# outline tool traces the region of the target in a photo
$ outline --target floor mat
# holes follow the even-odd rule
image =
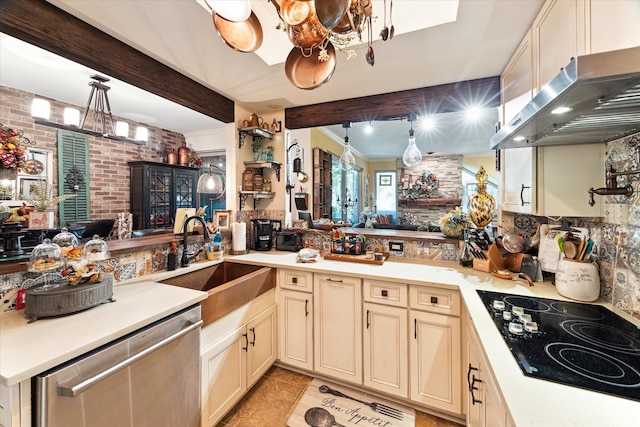
[[[415,427],[415,411],[411,408],[362,392],[316,378],[312,380],[287,422],[287,427],[341,427],[364,426],[395,427]]]

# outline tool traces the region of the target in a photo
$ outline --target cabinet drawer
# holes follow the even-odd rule
[[[279,287],[285,289],[289,289],[307,292],[313,292],[313,273],[295,270],[279,269]]]
[[[410,287],[409,294],[410,305],[411,309],[458,316],[460,315],[460,298],[459,291],[436,288],[417,286],[414,285]]]
[[[364,284],[363,293],[365,302],[369,302],[395,306],[407,308],[407,285],[400,283],[386,282],[370,280],[364,280]]]

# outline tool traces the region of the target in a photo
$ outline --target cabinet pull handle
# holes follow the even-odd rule
[[[326,280],[327,282],[338,283],[342,283],[343,281],[342,279],[336,280],[331,278],[327,278]]]
[[[241,348],[246,352],[248,352],[248,334],[245,333],[241,335],[244,337],[246,345]]]
[[[472,398],[472,405],[474,405],[477,403],[482,404],[480,403],[484,403],[480,400],[475,398],[474,391],[478,390],[478,388],[474,386],[476,382],[480,383],[484,382],[481,380],[476,378],[475,375],[472,375],[472,380],[470,389],[470,393]]]
[[[366,315],[366,328],[369,329],[370,323],[369,318],[370,312],[371,311],[367,310]]]
[[[530,186],[526,186],[523,184],[522,183],[520,196],[521,202],[521,206],[525,206],[525,204],[530,204],[530,202],[525,202],[523,197],[523,193],[525,189],[527,189],[531,188]]]
[[[417,318],[414,318],[414,339],[417,339]]]
[[[250,330],[252,333],[252,341],[250,343],[254,348],[255,346],[256,339],[255,328],[250,328]]]
[[[305,301],[305,317],[308,317],[309,314],[308,307],[309,300],[307,298]]]
[[[473,371],[477,371],[479,369],[472,366],[471,363],[469,363],[467,375],[467,380],[469,392],[471,389],[471,379],[470,379],[472,370]]]

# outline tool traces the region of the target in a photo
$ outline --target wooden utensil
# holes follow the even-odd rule
[[[508,270],[498,270],[492,273],[496,277],[503,279],[509,279],[513,280],[524,279],[528,282],[529,286],[534,286],[533,279],[532,281],[531,277],[524,273],[513,273]]]

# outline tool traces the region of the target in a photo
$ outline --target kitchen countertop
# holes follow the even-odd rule
[[[0,384],[11,386],[145,326],[173,313],[197,303],[206,298],[207,293],[188,289],[146,281],[116,285],[113,290],[115,302],[103,304],[81,312],[66,316],[40,319],[29,324],[23,310],[13,311],[0,315]]]
[[[468,312],[478,334],[515,426],[522,427],[546,426],[616,427],[637,426],[640,413],[640,402],[608,395],[526,376],[522,372],[477,293],[478,289],[514,294],[571,301],[558,294],[551,282],[537,282],[530,288],[524,280],[511,280],[499,279],[488,273],[460,267],[450,262],[401,262],[387,261],[381,266],[319,259],[317,263],[296,263],[296,253],[271,252],[254,252],[244,255],[227,257],[227,261],[248,263],[297,269],[322,273],[354,275],[363,278],[399,281],[410,284],[418,284],[459,289]],[[598,301],[602,305],[640,327],[640,322],[610,304]]]
[[[377,280],[400,281],[404,283],[458,289],[481,341],[514,422],[516,426],[637,426],[640,403],[582,389],[524,376],[475,290],[479,289],[563,300],[550,282],[536,282],[532,288],[523,281],[498,279],[490,274],[460,267],[450,262],[414,261],[410,262],[390,259],[380,266],[319,259],[317,263],[296,263],[296,253],[276,251],[262,252],[252,251],[245,255],[225,256],[225,261],[332,274],[342,274]],[[205,261],[171,272],[162,272],[114,286],[114,296],[118,301],[113,304],[107,304],[67,317],[40,320],[28,325],[22,311],[0,315],[0,383],[13,385],[69,359],[135,330],[166,315],[204,299],[205,293],[153,282],[215,264],[221,261]],[[602,304],[640,327],[640,322],[606,303]]]

